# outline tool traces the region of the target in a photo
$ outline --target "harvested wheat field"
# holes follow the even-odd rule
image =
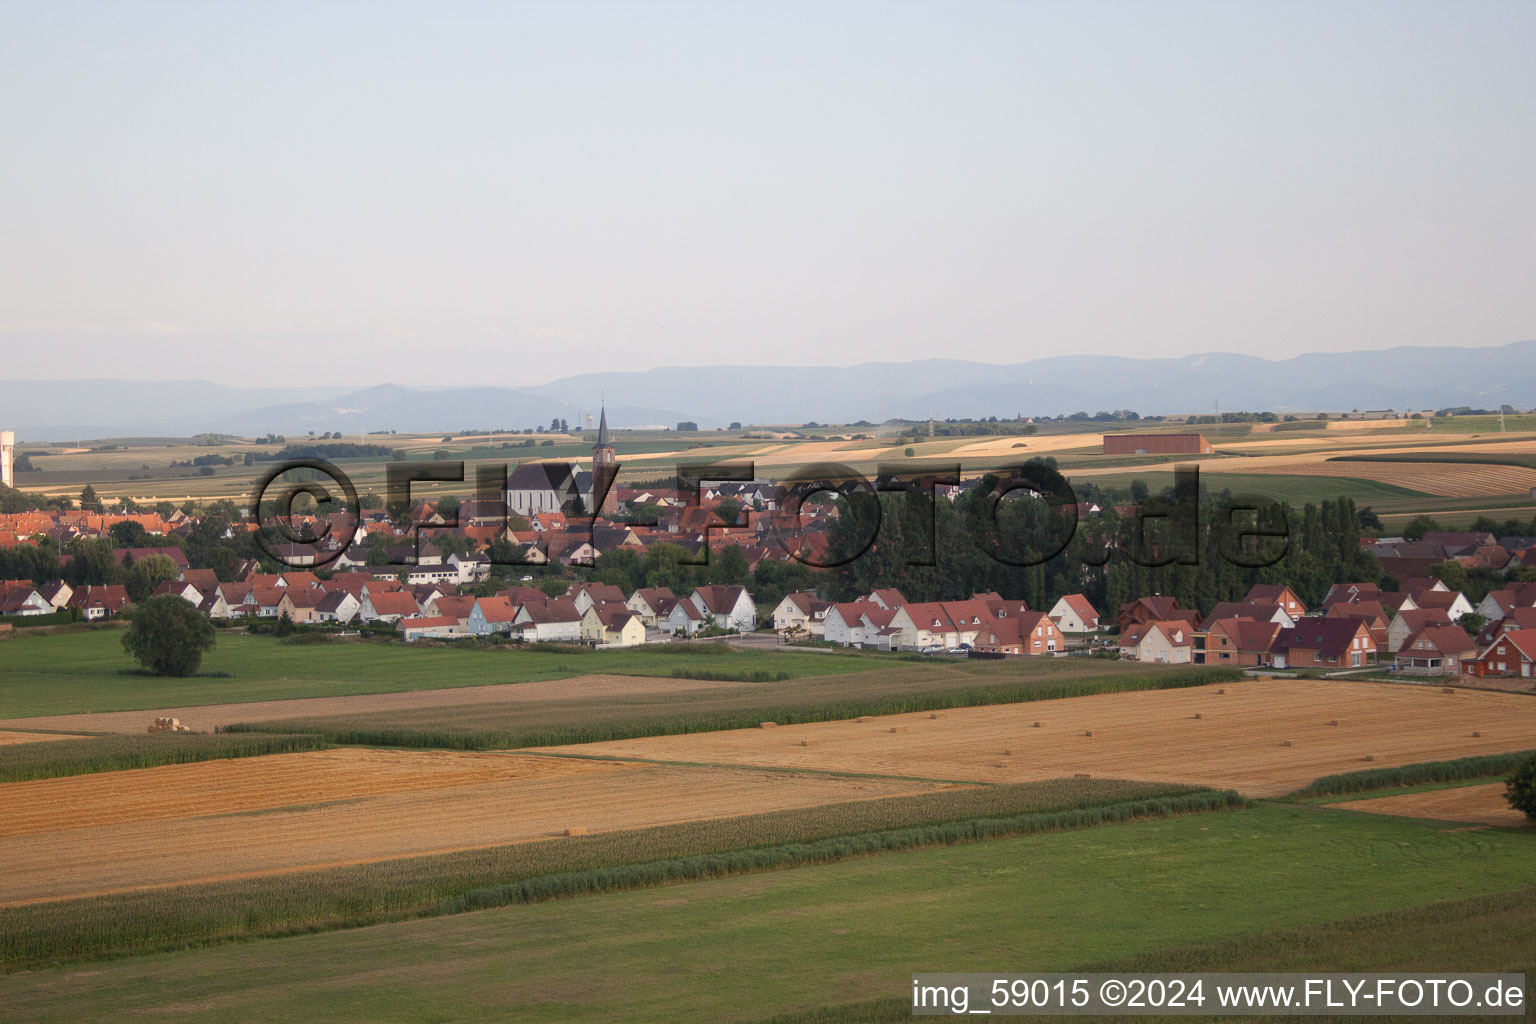
[[[289,718],[482,704],[510,704],[633,695],[681,693],[705,689],[716,690],[751,686],[746,683],[686,680],[661,677],[615,675],[589,675],[563,679],[350,696],[305,698],[102,713],[75,714],[0,720],[0,728],[61,729],[100,733],[143,733],[156,717],[175,717],[195,732],[213,732],[218,726],[236,722],[255,723]]]
[[[1505,797],[1506,786],[1501,782],[1336,803],[1328,806],[1349,810],[1389,815],[1516,827],[1531,827],[1524,814],[1510,807]]]
[[[597,832],[929,791],[942,786],[909,780],[841,778],[724,768],[675,767],[498,752],[391,751],[341,749],[10,783],[0,789],[0,905],[141,887],[333,866],[537,839],[574,830]]]
[[[1022,782],[1086,773],[1094,776],[1229,787],[1251,796],[1273,796],[1292,791],[1321,776],[1365,768],[1536,748],[1536,700],[1523,695],[1388,684],[1299,680],[1253,681],[1184,689],[1120,693],[847,721],[592,743],[563,749],[574,752],[673,761],[823,769],[990,782]]]
[[[0,746],[58,740],[87,738],[83,736],[58,733],[16,732],[0,730]]]

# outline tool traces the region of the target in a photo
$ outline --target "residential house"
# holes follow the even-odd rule
[[[776,632],[802,634],[809,636],[824,635],[825,617],[830,604],[821,600],[813,590],[788,594],[781,600],[772,613],[773,626]]]
[[[1226,617],[1213,617],[1207,621],[1203,630],[1194,636],[1194,659],[1195,664],[1226,665],[1248,668],[1266,666],[1271,663],[1271,649],[1274,639],[1282,629],[1289,628],[1275,621],[1252,618]]]
[[[1531,678],[1536,674],[1536,629],[1506,631],[1475,657],[1462,660],[1463,672],[1478,677],[1508,677]]]
[[[582,615],[571,598],[557,597],[543,603],[528,603],[520,607],[512,625],[514,634],[520,634],[526,642],[580,642]]]
[[[705,615],[691,599],[678,599],[664,617],[658,620],[661,628],[671,633],[691,637],[703,630],[705,623]]]
[[[1387,613],[1378,601],[1360,601],[1355,603],[1337,604],[1329,608],[1325,617],[1330,618],[1355,618],[1366,623],[1377,649],[1385,648],[1388,643],[1388,630],[1389,622]]]
[[[458,620],[448,616],[416,616],[399,620],[398,625],[402,638],[409,643],[424,638],[449,638],[468,634],[460,630]]]
[[[360,619],[365,622],[383,621],[389,623],[394,623],[404,618],[412,618],[420,615],[420,608],[414,596],[406,591],[398,591],[374,593],[370,590],[363,598],[359,612]]]
[[[1394,664],[1398,672],[1427,675],[1460,675],[1462,659],[1477,656],[1478,649],[1474,640],[1458,625],[1428,625],[1414,633],[1394,655]]]
[[[877,628],[865,615],[872,611],[887,611],[879,605],[869,601],[862,600],[853,602],[833,603],[829,605],[822,619],[824,640],[844,646],[862,647],[868,644],[874,646],[872,634]]]
[[[581,637],[589,642],[606,646],[633,646],[645,644],[646,628],[641,616],[624,605],[612,602],[591,605],[583,615],[581,622]]]
[[[1305,618],[1294,627],[1283,629],[1278,633],[1271,649],[1273,667],[1280,668],[1325,667],[1337,668],[1360,667],[1376,659],[1377,646],[1365,619],[1341,616],[1329,618]]]
[[[711,585],[697,588],[690,599],[697,609],[718,628],[743,632],[750,632],[756,629],[756,607],[745,587],[733,585]]]
[[[1072,594],[1061,597],[1047,613],[1062,633],[1083,633],[1096,631],[1100,628],[1099,615],[1087,598],[1081,594]]]
[[[1444,609],[1420,609],[1416,608],[1399,612],[1387,626],[1385,650],[1392,653],[1398,652],[1411,637],[1427,627],[1452,625],[1451,620]]]
[[[1198,610],[1180,609],[1175,598],[1154,595],[1149,597],[1142,597],[1121,606],[1117,615],[1117,628],[1120,633],[1126,633],[1132,626],[1157,621],[1184,620],[1189,628],[1193,629],[1199,626]]]
[[[1473,612],[1473,606],[1462,592],[1445,589],[1432,589],[1421,591],[1413,596],[1418,609],[1442,609],[1453,622],[1459,621],[1463,616]]]
[[[334,622],[344,624],[349,623],[359,614],[361,607],[360,600],[347,590],[339,589],[323,593],[321,598],[314,611],[314,622]]]
[[[1306,615],[1307,608],[1291,588],[1284,584],[1254,584],[1244,598],[1244,603],[1250,603],[1280,606],[1292,621]]]
[[[572,600],[578,612],[583,613],[596,604],[609,603],[625,604],[627,600],[620,587],[612,584],[582,581],[570,584],[564,595]]]
[[[1133,624],[1121,634],[1119,644],[1122,658],[1142,662],[1168,664],[1188,664],[1193,662],[1193,644],[1194,630],[1186,620],[1157,620]]]
[[[511,631],[513,624],[522,605],[516,604],[506,596],[477,597],[466,623],[467,630],[476,635],[488,635],[494,633],[507,633]]]
[[[638,588],[630,597],[626,603],[630,609],[638,614],[647,628],[660,628],[660,620],[670,613],[671,607],[678,599],[671,589],[666,587]]]

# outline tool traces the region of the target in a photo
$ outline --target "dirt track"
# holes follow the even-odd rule
[[[1040,780],[1087,773],[1093,776],[1231,787],[1252,796],[1272,796],[1292,791],[1323,775],[1388,765],[1536,748],[1536,698],[1511,694],[1353,682],[1274,680],[1161,691],[1146,691],[1008,705],[884,717],[861,723],[848,721],[596,743],[563,750],[672,761],[825,769],[992,782]]]
[[[494,703],[536,702],[577,698],[685,692],[703,689],[720,690],[752,684],[621,675],[590,675],[557,680],[437,689],[382,694],[267,701],[0,720],[0,727],[120,733],[142,733],[156,717],[175,717],[194,731],[212,732],[217,725],[239,722],[262,722],[288,718]]]
[[[1524,815],[1510,807],[1505,798],[1505,785],[1501,783],[1459,787],[1386,797],[1351,801],[1329,805],[1348,810],[1391,815],[1507,826],[1531,826]]]
[[[904,780],[853,779],[720,768],[673,767],[560,758],[505,752],[473,753],[347,749],[211,762],[0,785],[0,864],[0,905],[134,888],[325,867],[545,838],[569,828],[612,830],[926,791],[942,787]]]

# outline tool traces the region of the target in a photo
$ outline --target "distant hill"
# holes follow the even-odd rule
[[[618,427],[694,421],[707,428],[742,423],[848,422],[862,420],[1066,414],[1128,408],[1146,414],[1249,410],[1284,412],[1443,408],[1451,406],[1536,406],[1536,340],[1490,348],[1408,347],[1374,351],[1305,354],[1278,360],[1219,353],[1167,359],[1063,355],[1004,365],[955,360],[863,364],[849,367],[662,367],[650,371],[586,374],[531,387],[422,388],[392,384],[373,387],[238,388],[201,381],[0,381],[0,427],[15,429],[22,440],[123,436],[184,436],[205,431],[241,434],[377,431],[421,432],[530,427],[564,417],[574,427],[607,396],[610,423]]]

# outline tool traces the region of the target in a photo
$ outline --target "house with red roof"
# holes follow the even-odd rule
[[[1393,656],[1396,671],[1419,675],[1460,675],[1462,659],[1477,656],[1478,650],[1476,642],[1459,626],[1445,624],[1424,626],[1411,636]]]
[[[1062,633],[1082,633],[1100,630],[1099,614],[1085,596],[1079,593],[1062,596],[1047,613]]]
[[[1366,621],[1360,618],[1339,616],[1319,618],[1304,618],[1294,627],[1283,629],[1278,633],[1271,647],[1272,663],[1275,668],[1327,667],[1334,668],[1361,667],[1375,660],[1378,648]]]
[[[1193,639],[1196,631],[1184,620],[1155,620],[1132,625],[1120,635],[1119,646],[1122,658],[1143,662],[1169,664],[1188,664],[1193,662]]]
[[[1474,657],[1462,661],[1463,673],[1477,677],[1516,677],[1529,679],[1536,675],[1536,629],[1506,631]]]

